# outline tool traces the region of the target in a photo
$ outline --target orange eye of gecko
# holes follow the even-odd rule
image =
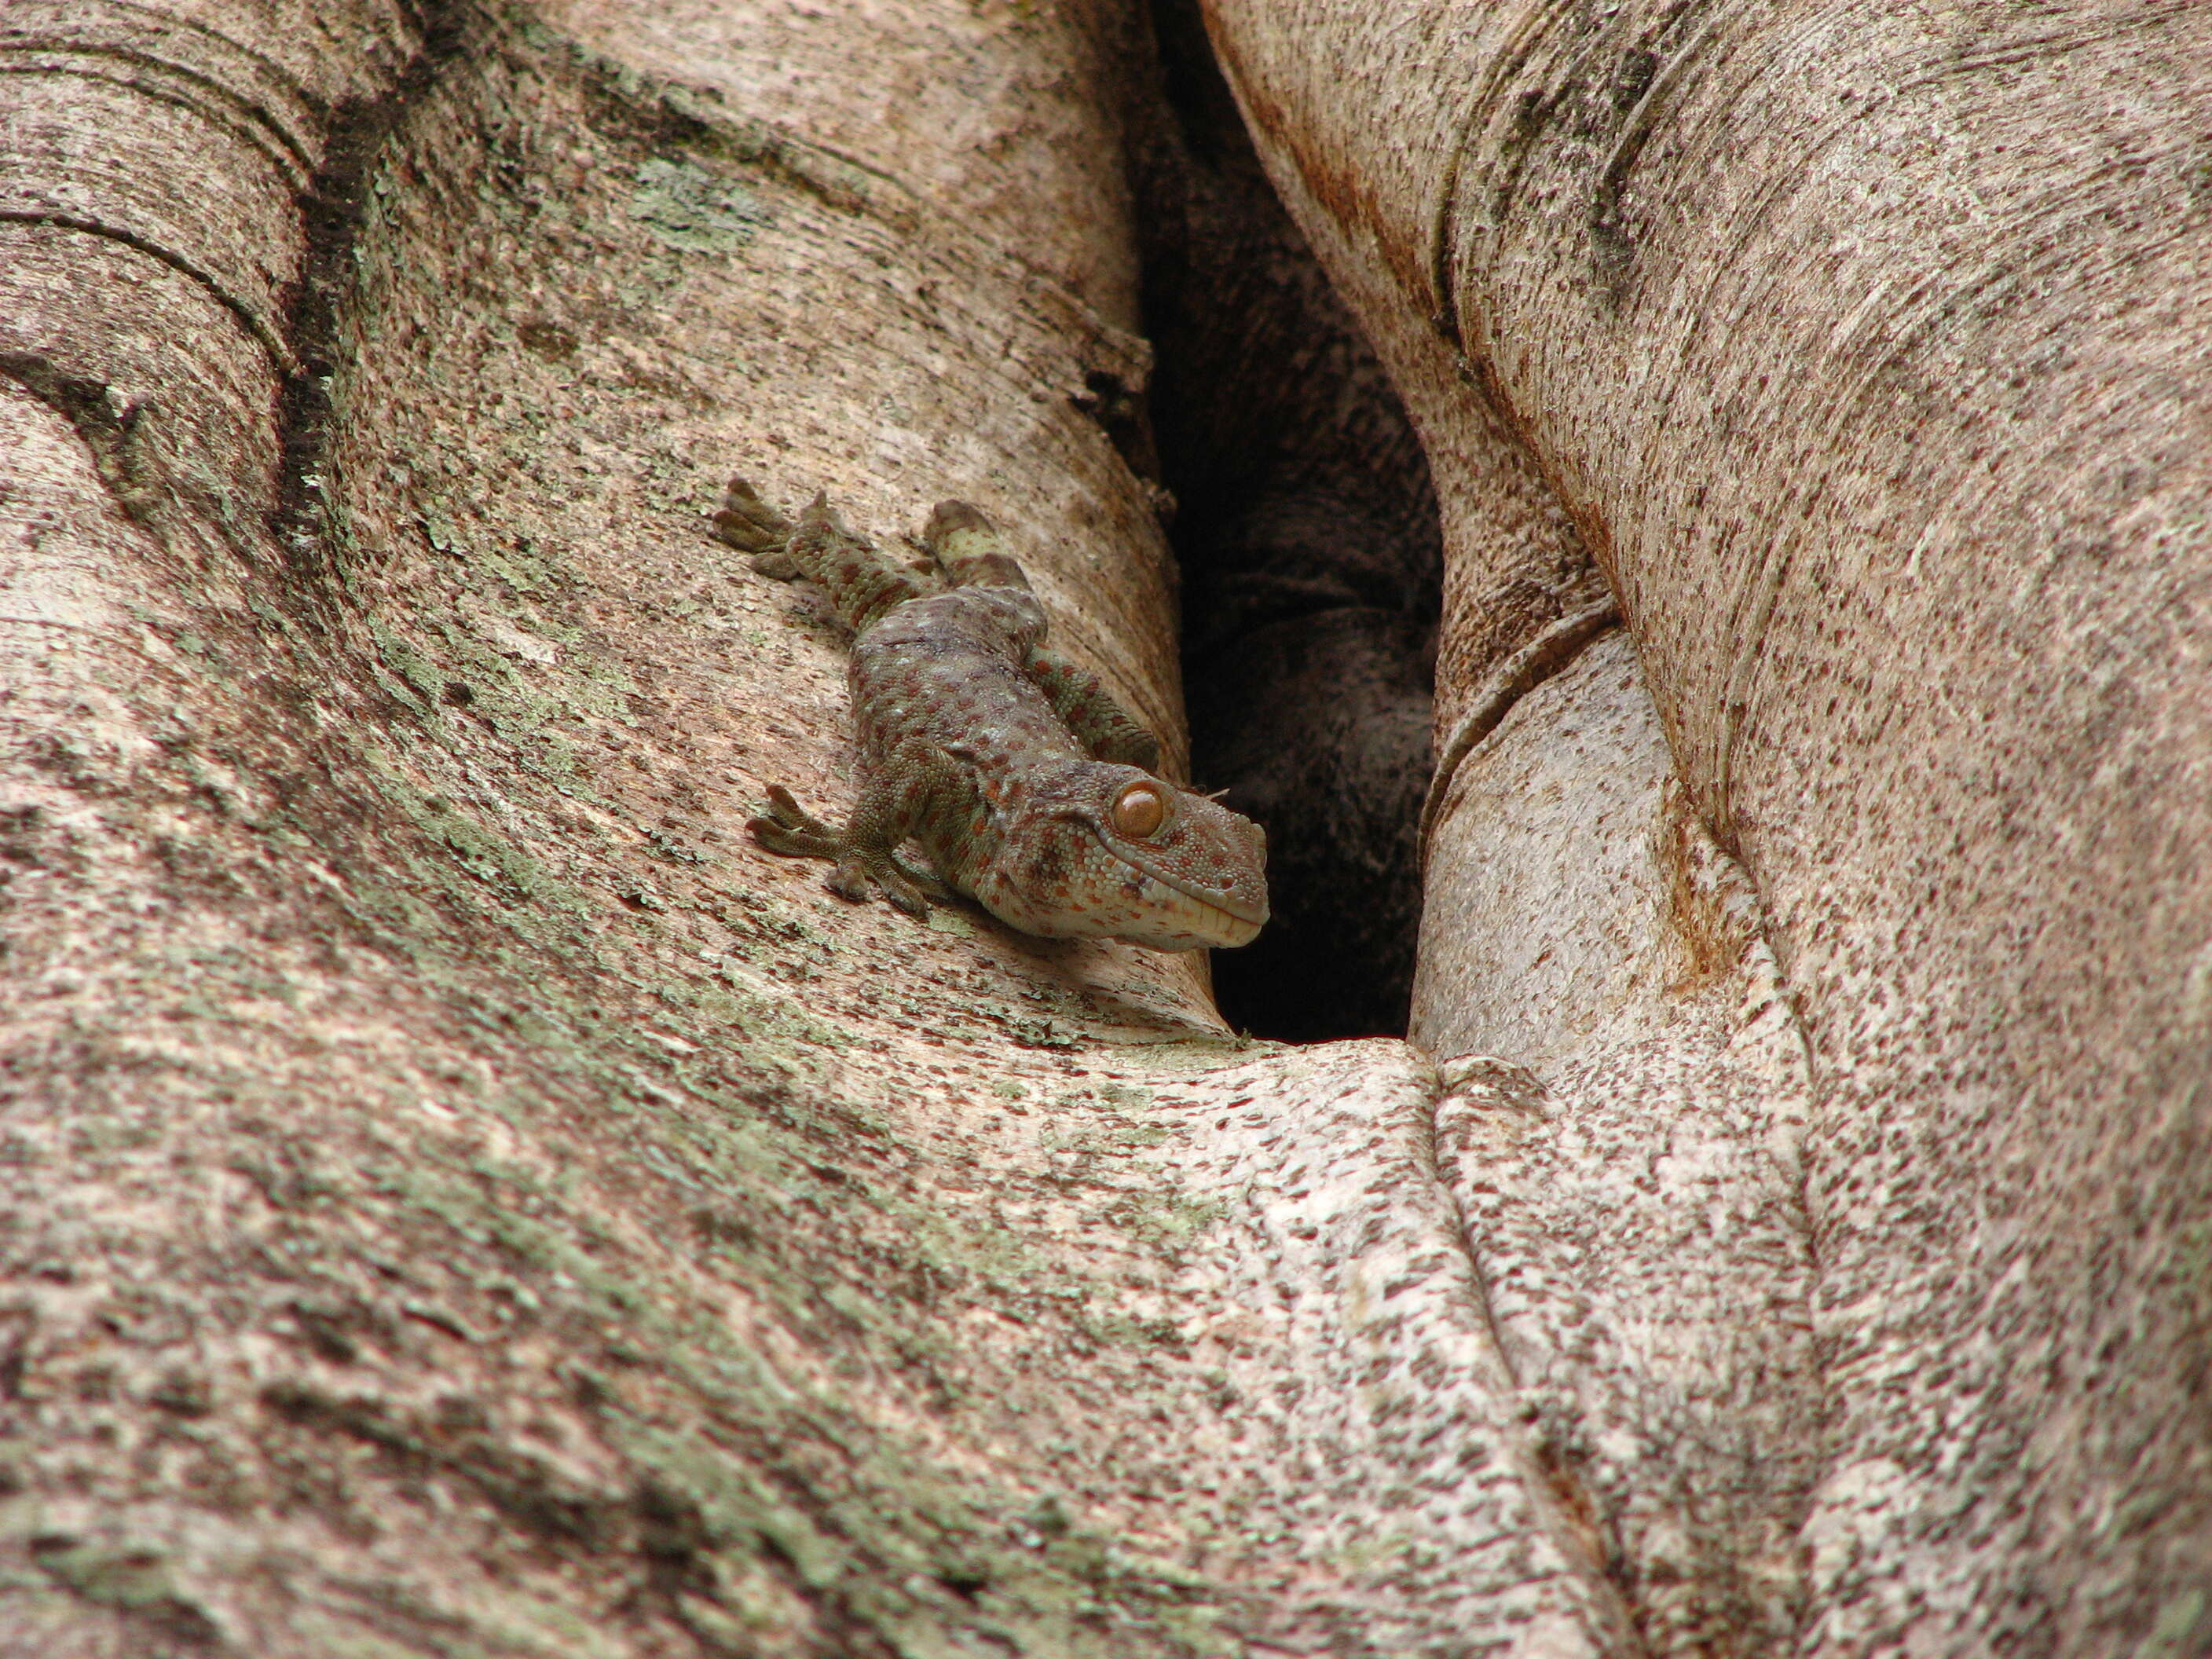
[[[1128,837],[1142,839],[1156,833],[1167,820],[1168,805],[1159,787],[1148,781],[1135,781],[1126,787],[1116,798],[1111,810],[1112,824],[1117,832]]]

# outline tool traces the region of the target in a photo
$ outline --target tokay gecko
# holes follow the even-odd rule
[[[896,856],[905,841],[917,842],[942,885],[971,896],[1013,928],[1045,938],[1109,937],[1164,951],[1245,945],[1267,920],[1264,831],[1244,817],[1158,775],[1158,743],[1091,674],[1047,645],[1047,613],[983,514],[957,500],[938,505],[923,536],[934,567],[902,567],[839,522],[821,495],[793,523],[733,478],[714,521],[724,541],[752,553],[762,574],[815,582],[853,633],[849,679],[859,750],[857,805],[842,832],[806,813],[783,786],[770,786],[769,810],[748,827],[769,852],[834,861],[830,888],[857,902],[877,891],[908,915],[927,915],[929,884]]]

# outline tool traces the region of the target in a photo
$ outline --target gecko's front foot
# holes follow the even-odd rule
[[[866,901],[877,890],[896,908],[915,918],[926,918],[932,906],[921,886],[901,868],[891,854],[848,849],[824,884],[844,898],[858,902]]]
[[[747,821],[753,839],[767,851],[781,856],[815,858],[834,862],[837,866],[823,884],[839,896],[860,903],[878,892],[898,909],[915,917],[925,917],[929,912],[931,892],[944,897],[942,887],[907,872],[890,852],[854,848],[831,826],[806,811],[783,785],[769,785],[768,813]]]
[[[835,860],[842,859],[842,838],[833,828],[806,811],[783,785],[769,785],[768,813],[748,820],[747,828],[757,843],[771,853],[787,857],[805,857]]]

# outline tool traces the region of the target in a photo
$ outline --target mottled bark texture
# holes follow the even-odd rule
[[[1268,830],[1275,918],[1255,945],[1215,959],[1217,987],[1226,1015],[1267,1036],[1301,1041],[1405,1031],[1421,901],[1417,830],[1426,779],[1441,562],[1435,503],[1417,439],[1380,366],[1269,186],[1207,45],[1196,0],[1154,0],[1161,68],[1133,122],[1146,331],[1159,360],[1149,404],[1164,479],[1176,501],[1171,535],[1182,573],[1183,649],[1196,775]]]
[[[1097,388],[1146,382],[1124,143],[1143,21],[1110,7],[930,3],[447,6],[14,1],[0,15],[0,839],[7,998],[0,1017],[0,1649],[58,1659],[167,1655],[1457,1654],[1630,1638],[1590,1519],[1511,1375],[1438,1159],[1436,1073],[1402,1042],[1283,1050],[1231,1037],[1190,962],[1119,947],[1042,947],[963,911],[924,927],[751,849],[740,830],[771,778],[835,811],[850,798],[841,647],[815,602],[752,576],[708,529],[722,479],[741,470],[787,511],[825,488],[861,528],[893,539],[955,493],[1007,524],[1068,645],[1181,750],[1170,583],[1157,499],[1098,419]]]
[[[1489,1085],[1484,1158],[1439,1161],[1486,1188],[1472,1237],[1508,1347],[1539,1392],[1642,1639],[1656,1650],[2166,1655],[2212,1651],[2212,703],[2211,357],[2212,10],[2185,4],[1564,5],[1207,0],[1212,33],[1272,176],[1386,362],[1429,448],[1447,534],[1439,785],[1413,1036],[1443,1056],[1478,1048],[1536,1072]],[[1572,587],[1577,546],[1601,568],[1626,620],[1532,676],[1521,658],[1560,624],[1491,596]]]
[[[1430,459],[1447,561],[1416,1039],[1283,1049],[1230,1037],[1190,963],[848,906],[741,839],[766,778],[836,811],[850,788],[840,647],[815,603],[750,575],[705,521],[732,470],[789,508],[823,488],[881,538],[962,494],[1009,525],[1067,643],[1181,752],[1170,555],[1130,410],[1149,374],[1128,155],[1156,58],[1142,16],[1111,4],[162,5],[15,1],[0,14],[0,1648],[43,1655],[1339,1655],[2197,1653],[2207,1646],[2208,962],[2203,133],[2212,28],[2201,8],[1564,8],[1212,0],[1207,17],[1270,172],[1395,383]]]

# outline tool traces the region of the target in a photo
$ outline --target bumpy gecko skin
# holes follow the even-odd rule
[[[878,892],[910,915],[927,913],[927,884],[900,864],[896,849],[915,840],[942,885],[969,896],[1015,929],[1047,938],[1109,937],[1164,951],[1242,945],[1267,921],[1264,833],[1247,818],[1157,775],[1158,743],[1089,673],[1046,645],[1047,615],[988,520],[970,505],[950,501],[937,507],[923,538],[948,588],[937,592],[840,524],[819,496],[794,525],[732,479],[716,526],[726,542],[756,553],[755,569],[782,580],[802,575],[823,588],[854,634],[850,668],[853,713],[860,739],[859,802],[842,831],[811,817],[781,786],[771,787],[769,811],[749,825],[758,843],[775,854],[834,860],[829,886],[854,901]]]

